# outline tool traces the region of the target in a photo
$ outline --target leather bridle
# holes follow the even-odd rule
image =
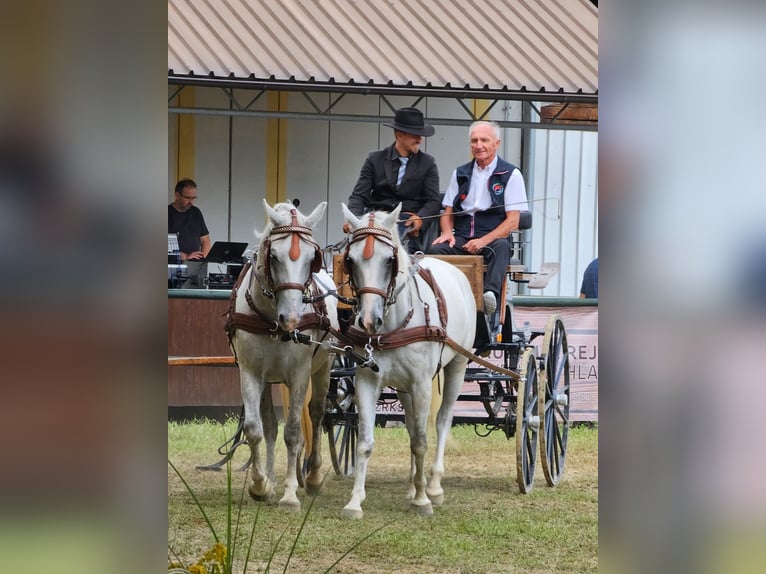
[[[369,222],[367,227],[358,228],[352,232],[351,237],[345,251],[343,260],[344,272],[349,276],[349,283],[354,297],[358,299],[359,294],[370,293],[384,297],[386,307],[396,302],[395,291],[396,282],[398,271],[398,248],[394,241],[392,233],[385,229],[374,227],[374,212],[370,212],[369,217]],[[373,256],[375,243],[377,241],[382,243],[391,249],[390,265],[391,269],[390,278],[386,290],[371,286],[359,286],[355,283],[349,251],[352,244],[365,241],[364,249],[362,255],[364,259],[369,259]]]
[[[283,225],[272,228],[267,238],[264,242],[263,259],[262,267],[269,289],[263,289],[264,294],[273,299],[275,293],[282,290],[295,289],[303,292],[307,290],[312,278],[312,274],[321,270],[323,262],[321,248],[313,239],[313,232],[311,228],[298,224],[296,209],[291,210],[292,221],[290,225]],[[287,237],[291,237],[291,244],[289,254],[290,259],[294,261],[300,257],[300,242],[304,241],[314,248],[314,257],[311,264],[311,272],[304,283],[275,283],[270,266],[272,243]]]

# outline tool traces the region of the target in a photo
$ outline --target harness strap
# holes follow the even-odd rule
[[[498,372],[509,377],[515,381],[517,381],[522,377],[519,373],[506,369],[488,361],[468,351],[458,344],[452,339],[446,336],[444,342],[457,352],[475,362],[493,371]]]
[[[378,336],[371,337],[357,327],[352,325],[347,329],[345,339],[355,345],[363,347],[369,343],[374,347],[381,350],[403,347],[415,342],[424,341],[442,342],[448,338],[443,328],[429,326],[425,325],[392,331]]]
[[[435,296],[437,303],[437,310],[439,314],[442,329],[446,329],[448,320],[448,313],[444,296],[442,291],[436,282],[430,269],[419,267],[418,272],[421,277],[431,289]]]
[[[253,265],[248,261],[242,270],[231,292],[228,309],[226,314],[227,318],[224,329],[228,336],[230,343],[236,329],[241,329],[254,334],[280,335],[285,333],[276,321],[264,317],[256,308],[249,290],[244,295],[253,315],[235,312],[237,293],[246,273]],[[330,327],[331,323],[327,313],[326,301],[322,298],[312,303],[316,312],[304,314],[296,327],[297,330],[320,329],[326,330]],[[310,283],[311,293],[315,295],[319,293],[319,288],[313,278]]]
[[[266,319],[261,315],[252,315],[234,312],[228,315],[225,329],[231,339],[236,329],[241,329],[256,334],[260,334],[279,335],[287,332],[281,329],[276,321],[270,321]],[[318,328],[325,329],[330,325],[329,317],[314,313],[303,314],[303,316],[295,329],[299,331]]]
[[[446,342],[449,338],[446,332],[448,317],[445,299],[443,293],[429,269],[420,267],[417,272],[433,292],[437,302],[437,309],[440,319],[441,327],[431,326],[430,321],[430,310],[428,306],[424,307],[426,324],[421,326],[404,328],[409,322],[413,314],[412,310],[397,328],[387,333],[372,338],[353,324],[348,328],[345,335],[333,333],[340,339],[345,336],[346,341],[359,346],[364,346],[370,342],[375,348],[388,349],[402,347],[414,342],[423,341]],[[367,289],[372,292],[371,288]]]

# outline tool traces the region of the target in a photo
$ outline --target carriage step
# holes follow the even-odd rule
[[[506,375],[498,374],[491,374],[489,371],[485,373],[478,373],[471,375],[465,375],[464,380],[474,382],[484,382],[482,381],[491,382],[499,381],[501,382],[515,380],[511,377]]]

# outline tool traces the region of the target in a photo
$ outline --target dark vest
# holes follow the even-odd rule
[[[498,157],[498,161],[495,170],[490,176],[487,183],[491,201],[491,209],[470,214],[458,214],[462,209],[462,202],[467,197],[470,187],[472,173],[475,160],[460,166],[456,170],[456,175],[458,190],[453,206],[455,212],[454,221],[454,229],[455,235],[470,238],[481,237],[492,231],[505,220],[504,195],[507,184],[516,166]]]

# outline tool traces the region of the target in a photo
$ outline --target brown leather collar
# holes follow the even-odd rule
[[[448,337],[446,331],[448,320],[447,309],[442,290],[436,282],[430,270],[421,267],[418,271],[420,276],[431,289],[435,295],[440,322],[440,326],[430,326],[430,310],[428,306],[424,307],[426,324],[421,326],[404,328],[409,321],[405,320],[402,325],[387,333],[371,337],[353,324],[346,330],[346,338],[356,346],[364,346],[368,344],[377,349],[386,349],[402,347],[418,341],[426,341],[445,342]]]

